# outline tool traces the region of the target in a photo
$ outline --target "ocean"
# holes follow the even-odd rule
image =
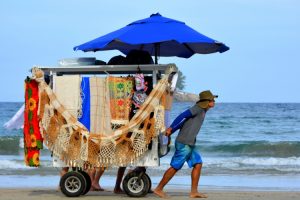
[[[300,191],[300,103],[216,103],[216,107],[208,111],[203,125],[197,137],[196,148],[200,153],[204,162],[200,182],[200,187],[212,189],[226,189],[281,190]],[[22,130],[6,130],[3,126],[17,111],[23,103],[11,103],[1,102],[0,107],[0,188],[31,187],[45,187],[56,188],[59,180],[59,169],[52,167],[50,152],[46,149],[42,150],[41,157],[41,168],[30,168],[25,166],[23,161]],[[174,140],[177,133],[172,136],[171,150],[168,155],[160,159],[160,166],[155,168],[148,167],[147,171],[151,178],[154,185],[156,185],[167,168],[174,151]],[[190,187],[190,177],[191,169],[185,164],[168,185],[168,187]],[[116,167],[106,171],[101,181],[102,186],[112,187],[114,183],[116,174]],[[172,120],[183,111],[193,105],[192,103],[180,102],[174,102],[171,116]]]

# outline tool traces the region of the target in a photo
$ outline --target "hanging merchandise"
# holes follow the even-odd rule
[[[136,89],[133,95],[132,100],[132,107],[130,115],[130,118],[133,117],[138,110],[145,101],[147,97],[146,90],[147,92],[148,88],[146,85],[147,84],[145,81],[144,75],[142,73],[138,73],[134,75],[135,85],[135,89]]]
[[[136,91],[144,90],[145,88],[145,84],[144,75],[141,73],[139,73],[135,75],[135,85]]]
[[[25,99],[24,122],[24,127],[23,131],[24,137],[24,144],[25,160],[26,166],[37,167],[40,165],[39,161],[39,157],[40,153],[39,150],[43,148],[43,139],[40,132],[38,113],[39,97],[38,85],[36,81],[28,78],[25,81]]]
[[[110,102],[108,85],[107,78],[99,77],[90,77],[90,133],[92,134],[105,135],[110,135],[112,132],[111,126],[111,122],[110,105],[109,107]]]
[[[111,123],[114,125],[124,125],[128,123],[129,121],[129,116],[131,108],[133,91],[133,85],[134,81],[133,77],[116,77],[110,76],[108,77],[109,87],[110,104],[111,116]]]
[[[64,76],[54,76],[53,79],[54,85],[53,89],[59,102],[63,105],[64,105],[65,109],[69,111],[75,118],[80,118],[82,114],[81,111],[81,97],[80,95],[81,79],[80,75],[68,75]]]
[[[133,95],[133,103],[136,108],[140,108],[141,106],[145,101],[147,97],[147,94],[142,90],[138,91],[135,91]]]
[[[40,99],[39,113],[41,130],[45,139],[45,143],[50,151],[52,151],[54,156],[58,157],[70,167],[98,167],[123,166],[134,162],[143,155],[148,150],[148,146],[154,137],[164,130],[163,124],[164,114],[161,109],[160,102],[162,95],[168,86],[168,74],[161,79],[156,85],[138,111],[127,124],[114,131],[109,135],[102,134],[100,135],[91,133],[75,117],[70,114],[58,100],[54,92],[44,80],[43,71],[37,68],[33,68],[32,71],[34,80],[38,82],[39,87]],[[123,85],[127,89],[118,90],[119,94],[129,91],[128,84]],[[133,85],[131,81],[131,90]],[[114,83],[113,85],[119,85]]]
[[[90,131],[90,84],[89,77],[83,77],[81,81],[81,93],[82,110],[82,114],[80,118],[77,120],[80,122]]]

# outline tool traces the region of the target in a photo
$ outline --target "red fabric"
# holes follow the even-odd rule
[[[27,79],[26,81],[25,79],[25,100],[24,123],[24,127],[23,131],[24,135],[24,143],[25,157],[25,161],[26,165],[31,166],[39,166],[39,162],[37,162],[37,161],[39,157],[39,149],[43,149],[43,139],[40,132],[39,122],[38,117],[38,112],[37,114],[39,100],[38,85],[36,81],[34,80]],[[35,155],[34,158],[34,162],[33,159],[33,154]]]
[[[36,167],[40,166],[39,158],[40,156],[40,150],[38,149],[29,148],[25,148],[25,164],[28,166],[32,167]]]

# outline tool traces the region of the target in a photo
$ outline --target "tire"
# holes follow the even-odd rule
[[[126,194],[131,197],[141,197],[145,196],[148,192],[150,187],[150,183],[149,180],[151,179],[148,179],[146,174],[142,172],[136,172],[134,171],[126,175],[123,181],[123,188]]]
[[[61,177],[60,184],[60,186],[62,193],[68,197],[77,197],[81,195],[86,188],[86,181],[84,177],[81,173],[74,171],[72,171],[65,174],[65,175]]]
[[[86,186],[84,190],[81,195],[84,195],[88,193],[91,187],[91,179],[89,175],[85,171],[79,170],[78,172],[82,174],[84,177],[86,181]]]
[[[145,175],[147,178],[149,182],[149,186],[148,193],[152,193],[151,186],[152,188],[152,183],[151,179],[148,174],[145,173]]]

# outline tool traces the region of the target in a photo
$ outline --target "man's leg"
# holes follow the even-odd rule
[[[117,174],[116,182],[115,184],[114,193],[118,194],[123,193],[124,193],[122,189],[121,188],[121,184],[125,170],[126,170],[126,167],[119,167]]]
[[[60,172],[60,176],[62,177],[63,176],[68,172],[69,168],[70,167],[63,167]]]
[[[99,181],[105,170],[105,168],[98,168],[96,169],[95,170],[94,176],[93,180],[92,185],[93,190],[98,191],[104,191],[104,189],[100,186]]]
[[[202,165],[203,164],[195,164],[192,171],[191,176],[191,181],[192,183],[190,197],[193,198],[207,198],[207,195],[203,194],[198,192],[198,185],[201,173]]]
[[[157,195],[162,198],[166,198],[167,196],[163,191],[164,186],[169,182],[176,173],[178,170],[174,169],[176,168],[170,167],[165,173],[162,179],[158,185],[153,192]]]

